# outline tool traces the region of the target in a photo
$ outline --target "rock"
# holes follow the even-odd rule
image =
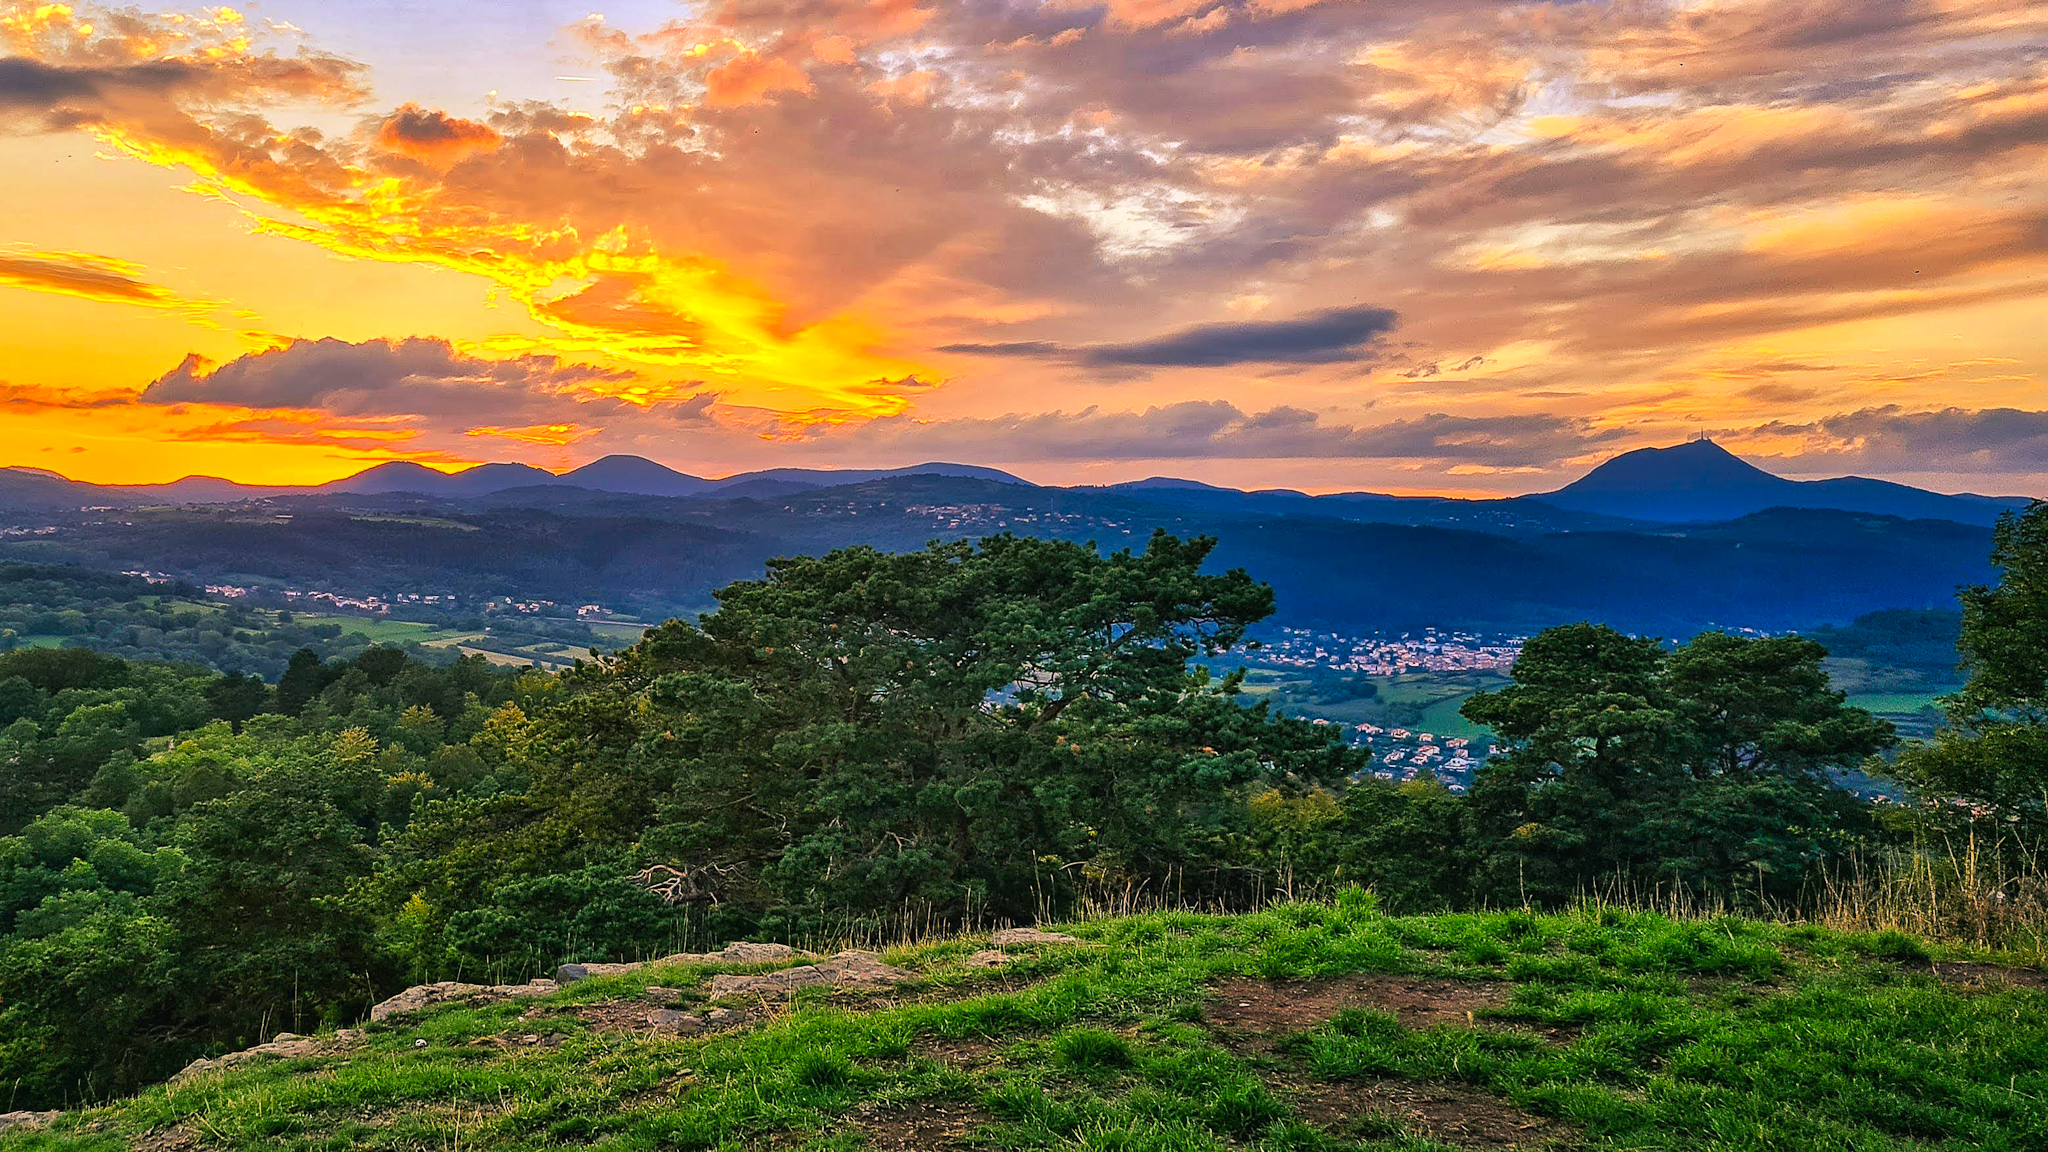
[[[801,988],[822,985],[854,990],[876,990],[890,987],[910,978],[908,973],[882,962],[870,952],[845,951],[812,965],[805,965],[757,975],[716,975],[712,979],[710,992],[713,998],[737,995],[780,997]]]
[[[646,999],[654,1001],[674,1001],[682,998],[685,994],[682,990],[674,988],[661,986],[649,986],[643,990],[643,995]]]
[[[195,1074],[234,1066],[256,1057],[293,1058],[316,1056],[353,1047],[361,1043],[363,1033],[358,1030],[346,1029],[337,1032],[328,1040],[288,1033],[280,1033],[271,1042],[216,1057],[196,1059],[173,1076],[173,1080]]]
[[[993,948],[978,951],[968,956],[964,962],[967,967],[974,968],[990,968],[1004,966],[1009,962],[1009,957],[1005,953]]]
[[[687,1035],[702,1031],[706,1023],[703,1018],[688,1012],[665,1009],[655,1009],[648,1014],[648,1023],[657,1030],[672,1031]]]
[[[999,930],[993,933],[992,944],[997,947],[1061,944],[1082,945],[1088,942],[1067,934],[1046,932],[1035,928],[1014,928]]]
[[[12,1111],[0,1114],[0,1132],[33,1130],[46,1127],[55,1121],[62,1113],[56,1111]]]
[[[574,964],[563,965],[558,969],[556,980],[564,984],[584,979],[628,973],[648,966],[715,965],[735,965],[785,962],[806,955],[786,945],[769,943],[735,942],[715,953],[680,953],[645,962]]]
[[[381,1021],[394,1014],[417,1011],[453,1000],[487,998],[492,1000],[526,998],[552,994],[561,987],[555,980],[537,979],[524,984],[488,986],[455,982],[441,982],[412,987],[372,1007],[368,1016],[371,1021]]]

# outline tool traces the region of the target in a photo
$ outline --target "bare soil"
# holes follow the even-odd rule
[[[1215,997],[1205,1009],[1206,1019],[1226,1040],[1257,1044],[1315,1028],[1346,1008],[1366,1008],[1394,1014],[1406,1027],[1421,1029],[1440,1024],[1475,1026],[1481,1023],[1477,1014],[1505,1006],[1511,987],[1504,983],[1379,974],[1358,974],[1329,980],[1273,982],[1249,978],[1232,978],[1215,985]]]
[[[1556,1121],[1532,1115],[1493,1095],[1466,1085],[1383,1080],[1345,1083],[1289,1082],[1276,1085],[1276,1091],[1293,1104],[1297,1117],[1334,1134],[1382,1135],[1389,1121],[1405,1130],[1455,1147],[1479,1150],[1535,1149],[1567,1135],[1571,1129]]]
[[[931,1039],[918,1044],[915,1049],[917,1054],[955,1068],[971,1070],[993,1063],[1000,1045],[984,1037],[959,1038]]]
[[[1930,965],[1933,975],[1946,984],[1977,987],[2020,987],[2048,991],[2048,974],[2039,970],[1987,963],[1956,961],[1936,961]]]
[[[867,1148],[892,1152],[915,1150],[964,1149],[971,1146],[964,1138],[974,1129],[994,1121],[990,1113],[976,1105],[951,1101],[922,1101],[860,1111],[852,1119],[862,1135]]]

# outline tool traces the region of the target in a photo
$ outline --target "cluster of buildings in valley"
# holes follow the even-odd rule
[[[348,612],[387,615],[398,609],[454,611],[462,609],[481,614],[507,613],[535,617],[573,616],[584,621],[611,619],[613,613],[606,605],[595,603],[567,606],[548,599],[501,596],[467,600],[452,592],[437,593],[403,592],[388,595],[214,583],[203,584],[206,594],[225,600],[281,601],[292,606],[316,606]],[[151,584],[169,584],[181,579],[174,574],[142,570],[127,570],[122,574],[140,578]]]
[[[1475,771],[1489,757],[1499,753],[1497,746],[1456,736],[1441,736],[1430,732],[1362,723],[1353,726],[1355,741],[1373,748],[1375,762],[1369,774],[1378,779],[1392,781],[1412,781],[1426,775],[1434,776],[1453,792],[1465,792]]]
[[[1130,530],[1127,522],[1092,516],[1048,511],[1023,511],[999,504],[981,503],[908,505],[902,509],[903,515],[933,520],[936,526],[952,530],[988,531],[1049,525],[1091,525],[1113,530]]]
[[[1508,673],[1521,651],[1524,637],[1430,628],[1396,634],[1378,633],[1354,635],[1306,628],[1280,628],[1265,635],[1259,649],[1242,653],[1246,661],[1282,673],[1316,673],[1347,677],[1391,677],[1421,673]],[[1350,722],[1315,716],[1318,705],[1294,704],[1317,724],[1343,728],[1348,742],[1371,749],[1374,759],[1366,774],[1381,780],[1400,782],[1434,778],[1458,794],[1467,791],[1476,770],[1501,749],[1485,740],[1388,723]]]
[[[1416,633],[1352,635],[1304,628],[1280,628],[1275,638],[1263,640],[1261,650],[1247,655],[1257,663],[1283,669],[1312,669],[1388,676],[1422,671],[1508,671],[1520,653],[1523,638],[1485,635],[1428,628]]]

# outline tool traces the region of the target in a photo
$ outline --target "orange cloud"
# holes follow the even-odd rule
[[[0,248],[0,285],[100,301],[163,308],[210,309],[213,302],[186,299],[169,289],[141,278],[142,267],[116,258],[76,252],[8,251]]]
[[[813,87],[810,77],[800,68],[783,59],[763,56],[748,52],[709,72],[705,79],[708,103],[718,107],[736,107],[758,102],[773,93],[782,91],[811,92]]]
[[[407,102],[381,123],[375,137],[377,145],[383,149],[431,164],[452,164],[473,153],[494,149],[503,142],[497,131],[482,123],[449,116],[439,110],[429,110]]]

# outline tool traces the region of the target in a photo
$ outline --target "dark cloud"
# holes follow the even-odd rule
[[[565,362],[551,355],[490,359],[466,355],[438,339],[375,340],[357,343],[327,338],[295,341],[284,347],[246,355],[211,368],[194,355],[148,386],[139,397],[146,404],[206,403],[261,409],[304,408],[350,417],[419,416],[475,420],[482,417],[501,424],[524,413],[538,419],[589,402],[585,385],[632,380],[634,374]],[[599,405],[612,414],[630,406],[607,400]]]
[[[1520,468],[1552,466],[1628,435],[1624,429],[1600,429],[1586,419],[1549,415],[1456,416],[1440,412],[1366,427],[1332,420],[1311,411],[1287,405],[1253,413],[1221,400],[1181,402],[1135,411],[1084,410],[935,421],[884,418],[856,428],[817,431],[818,441],[882,454],[908,452],[964,459],[1113,461],[1183,459],[1349,459],[1428,460],[1485,467]]]
[[[0,57],[0,108],[25,109],[48,109],[70,99],[105,96],[110,90],[129,89],[163,93],[194,85],[206,74],[183,61],[163,60],[114,67],[60,66],[25,57]]]
[[[23,56],[0,57],[0,127],[29,132],[59,131],[116,120],[148,119],[163,122],[183,117],[178,102],[225,102],[268,97],[354,98],[359,95],[360,66],[325,54],[307,53],[294,57],[259,55],[208,64],[180,58],[114,62],[100,59],[46,60]]]
[[[1804,470],[1851,468],[1888,471],[2006,474],[2048,474],[2048,412],[2010,408],[1913,410],[1893,404],[1836,414],[1811,422],[1774,422],[1756,430],[1760,436],[1804,438],[1807,447],[1785,457]]]
[[[1400,317],[1391,310],[1371,306],[1334,309],[1288,320],[1202,324],[1156,338],[1123,343],[1069,347],[1046,341],[946,345],[939,350],[984,355],[1062,358],[1097,367],[1218,367],[1242,364],[1324,364],[1363,360],[1370,356],[1373,344],[1397,325]]]

